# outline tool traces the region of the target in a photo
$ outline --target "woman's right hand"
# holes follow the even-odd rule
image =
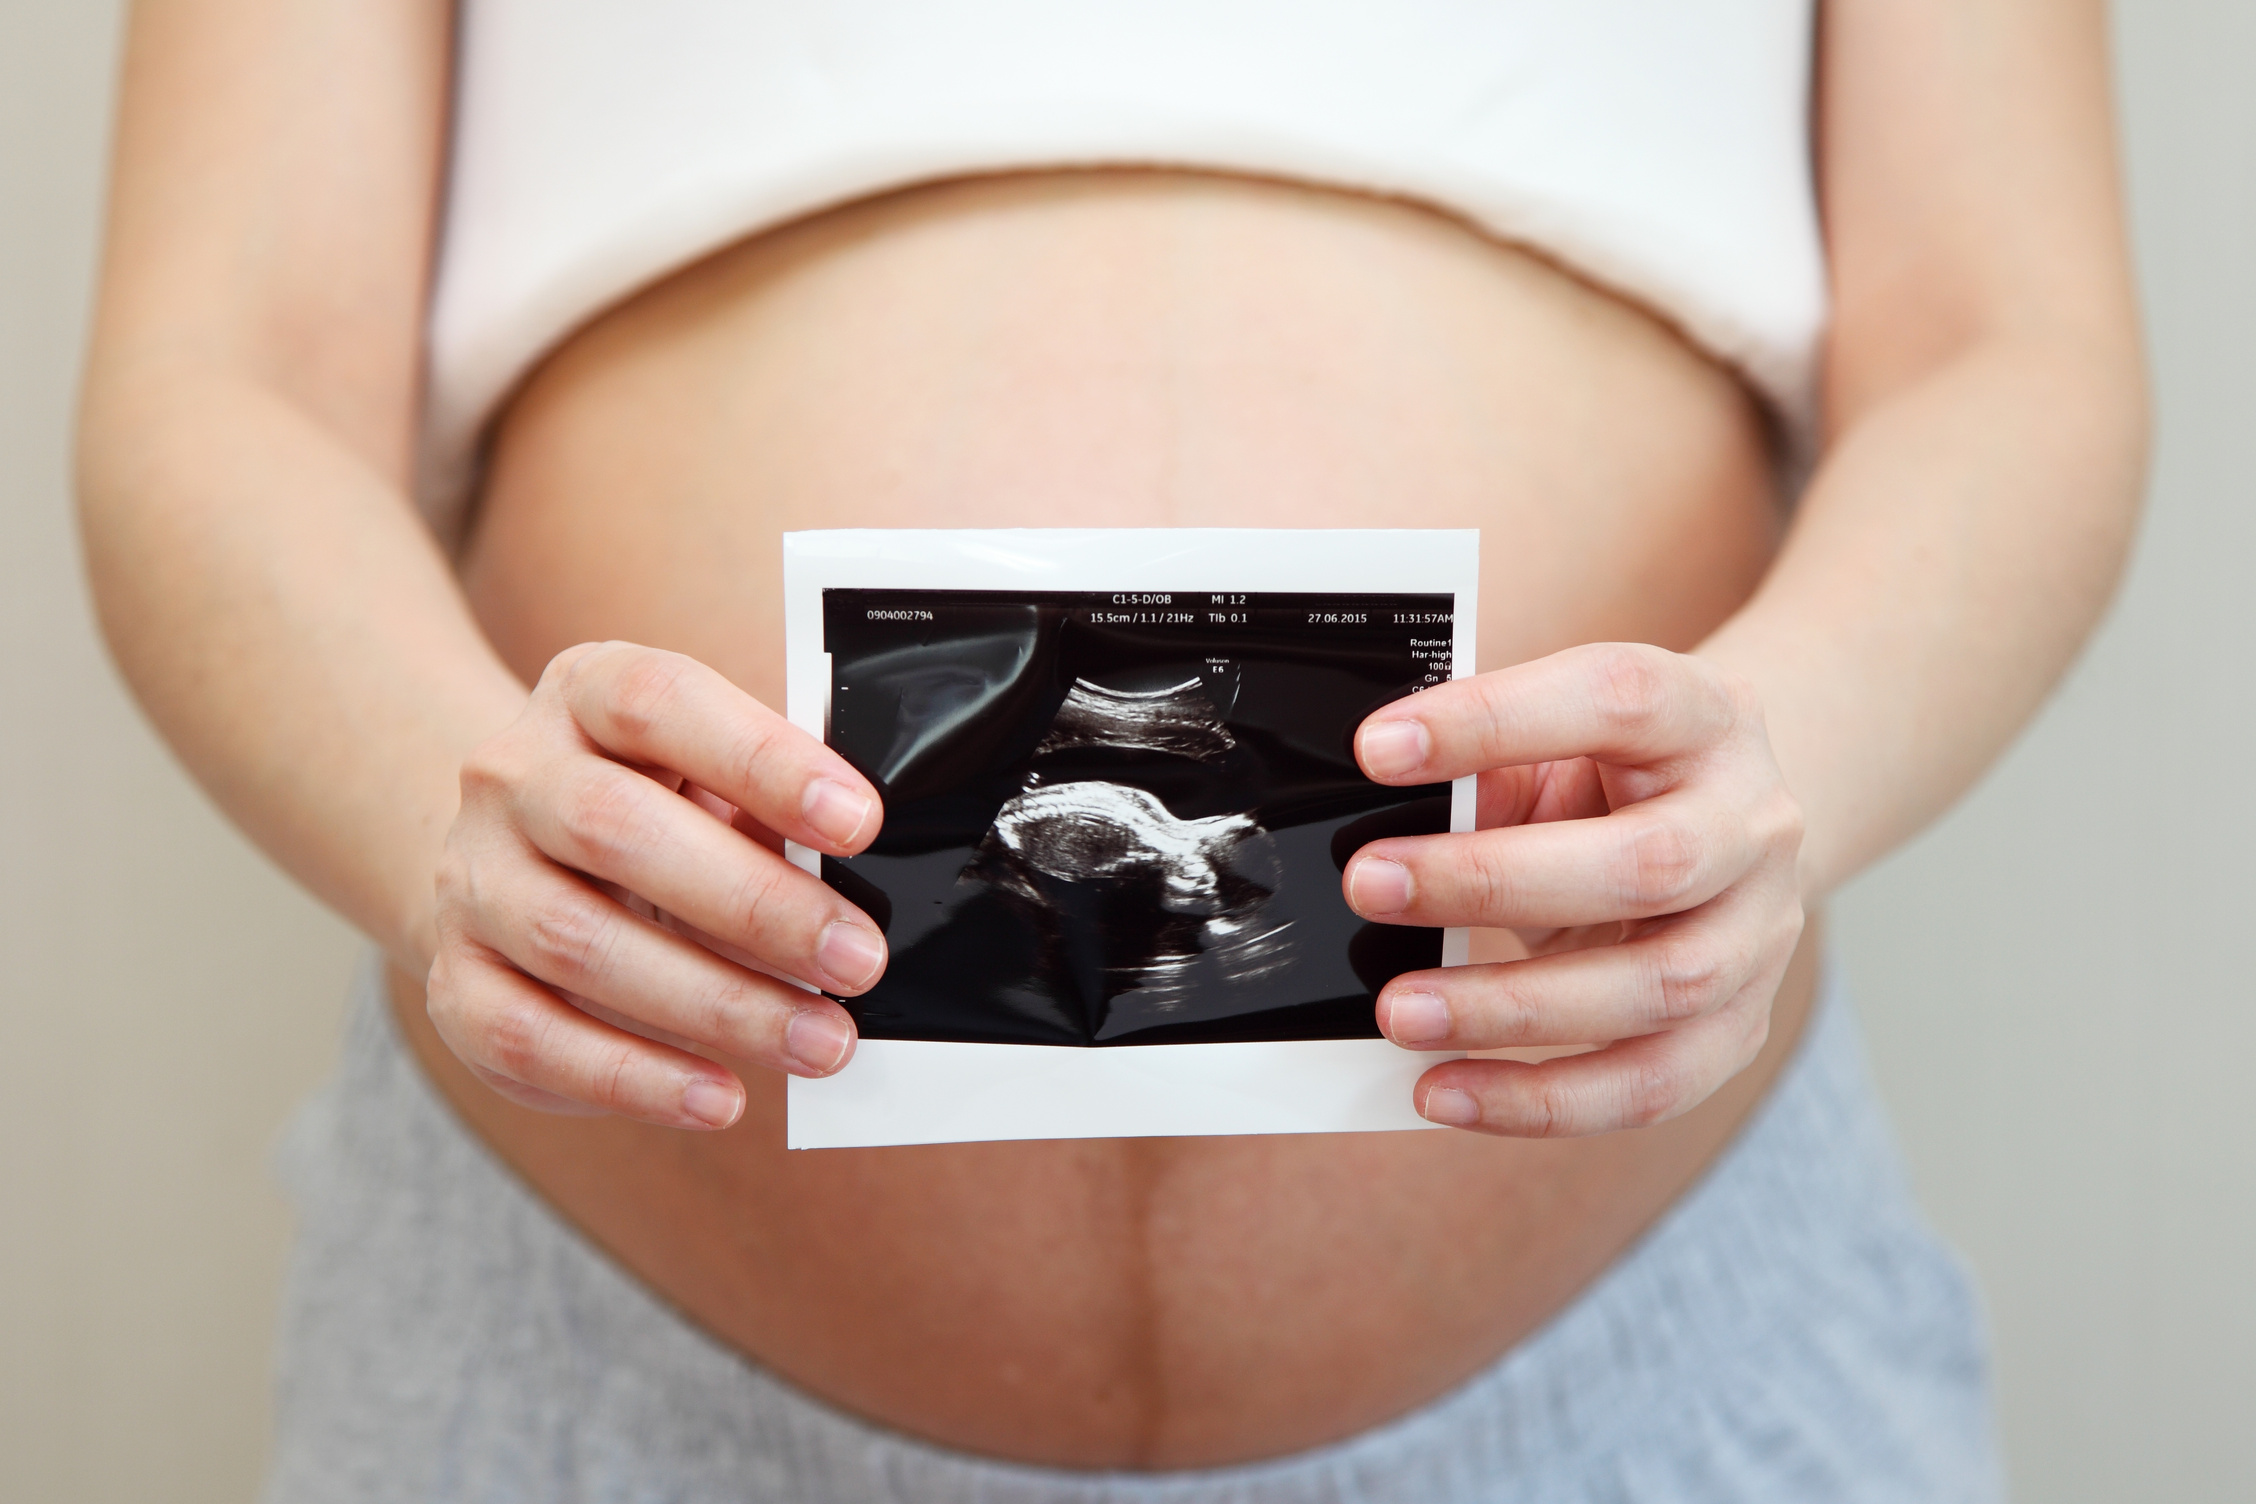
[[[735,1123],[745,1106],[743,1083],[700,1049],[803,1076],[827,1076],[845,1065],[856,1043],[852,1019],[838,1003],[781,978],[792,976],[848,996],[873,986],[887,962],[884,936],[866,915],[781,855],[782,837],[843,857],[867,847],[883,818],[876,791],[839,756],[705,666],[684,656],[622,642],[575,646],[551,660],[518,720],[474,751],[462,768],[460,810],[449,833],[436,884],[438,949],[427,979],[428,1012],[445,1043],[489,1086],[520,1104],[557,1112],[612,1112],[664,1126],[716,1129]]]

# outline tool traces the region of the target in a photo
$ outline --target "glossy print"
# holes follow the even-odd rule
[[[1338,891],[1343,861],[1368,838],[1448,828],[1449,787],[1391,789],[1365,780],[1351,756],[1353,730],[1372,709],[1450,675],[1448,596],[1135,593],[824,590],[824,647],[831,664],[829,741],[877,783],[887,800],[884,833],[862,856],[823,862],[824,876],[886,928],[892,959],[881,984],[848,1004],[867,1038],[1094,1045],[1375,1037],[1373,994],[1393,974],[1441,963],[1439,931],[1364,924]]]

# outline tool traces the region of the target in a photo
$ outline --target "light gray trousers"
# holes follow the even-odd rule
[[[1184,1473],[1103,1474],[1014,1466],[956,1454],[866,1424],[798,1392],[688,1324],[556,1217],[460,1126],[405,1052],[372,964],[361,974],[342,1068],[286,1135],[280,1163],[301,1217],[280,1335],[277,1451],[266,1497],[273,1504],[393,1501],[909,1504],[1519,1504],[1612,1501],[1950,1504],[2000,1498],[1979,1314],[1966,1279],[1913,1207],[1865,1066],[1851,1007],[1831,975],[1798,1056],[1731,1148],[1649,1234],[1547,1326],[1452,1393],[1390,1424],[1307,1453],[1247,1466]]]

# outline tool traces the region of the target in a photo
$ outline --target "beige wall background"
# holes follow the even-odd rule
[[[1839,905],[1838,932],[1924,1200],[1983,1276],[1997,1333],[2002,1419],[2019,1496],[2032,1501],[2256,1499],[2256,994],[2247,945],[2256,928],[2256,591],[2256,9],[2240,0],[2127,0],[2117,17],[2133,194],[2163,415],[2151,519],[2125,596],[2091,653],[2026,739],[1953,816],[1854,887]],[[254,1494],[266,1444],[268,1346],[288,1219],[265,1164],[272,1137],[331,1057],[355,940],[236,837],[178,772],[123,694],[92,633],[67,508],[67,428],[94,248],[118,6],[111,0],[0,0],[0,1498],[12,1500],[242,1500]]]

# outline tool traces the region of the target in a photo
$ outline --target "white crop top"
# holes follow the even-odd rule
[[[432,313],[423,499],[443,531],[458,518],[479,434],[498,403],[547,349],[601,309],[655,278],[765,226],[914,181],[1002,169],[1133,164],[1208,167],[1397,195],[1437,205],[1655,309],[1750,382],[1796,431],[1806,425],[1826,287],[1808,155],[1812,0],[462,0],[449,195]]]

